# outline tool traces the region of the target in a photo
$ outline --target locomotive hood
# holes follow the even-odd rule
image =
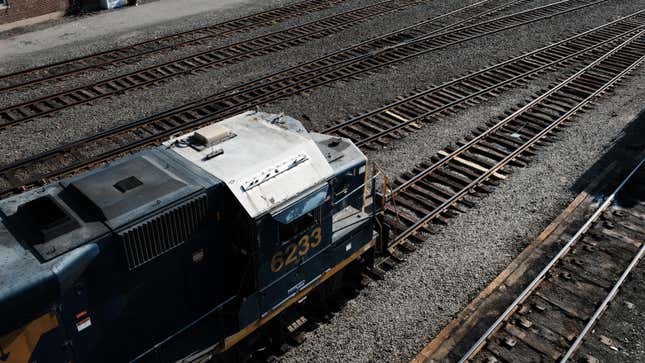
[[[243,209],[252,219],[271,213],[276,220],[285,224],[321,204],[329,195],[329,180],[350,170],[353,177],[364,172],[365,157],[349,141],[330,136],[307,132],[301,123],[291,117],[257,112],[247,112],[171,140],[158,147],[134,153],[89,171],[27,191],[0,201],[0,332],[33,318],[66,292],[89,270],[102,271],[101,259],[119,259],[119,265],[109,265],[111,277],[122,275],[164,255],[190,240],[209,217],[208,211],[226,203],[228,208]],[[240,205],[230,206],[235,199]]]
[[[326,183],[334,174],[328,161],[316,143],[300,122],[288,116],[249,111],[169,141],[165,145],[181,156],[224,182],[232,192],[249,215],[253,218],[282,208],[298,197],[326,187]]]
[[[103,251],[103,246],[116,246],[115,241],[140,223],[145,223],[155,216],[162,214],[176,204],[202,194],[205,190],[221,183],[213,177],[194,173],[168,152],[157,149],[151,149],[115,161],[102,167],[10,197],[0,201],[0,333],[18,321],[26,321],[34,314],[44,309],[56,298],[68,290]],[[158,254],[166,252],[158,249]]]

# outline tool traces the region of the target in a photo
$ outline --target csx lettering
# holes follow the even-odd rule
[[[272,257],[270,267],[272,272],[279,272],[286,266],[292,265],[298,261],[299,257],[305,256],[310,250],[319,246],[322,240],[322,236],[321,227],[317,227],[309,234],[304,235],[296,242],[290,243],[284,250],[276,252]]]

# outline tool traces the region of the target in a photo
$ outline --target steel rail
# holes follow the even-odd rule
[[[304,75],[310,75],[309,80],[347,68],[363,60],[374,59],[376,55],[387,52],[391,52],[400,48],[413,46],[420,41],[428,41],[434,37],[446,36],[458,32],[465,32],[476,26],[483,26],[506,19],[524,16],[528,13],[553,8],[568,2],[586,0],[563,0],[558,2],[523,11],[451,31],[439,32],[492,12],[498,12],[497,8],[484,13],[445,27],[429,34],[409,41],[403,42],[364,54],[348,60],[316,69],[299,73],[295,75],[290,75],[275,79],[273,77],[286,73],[292,69],[302,68],[302,66],[295,66],[288,70],[269,76],[257,81],[253,81],[239,87],[240,91],[234,90],[235,93],[254,91],[261,87],[265,87]],[[424,54],[502,31],[564,14],[604,2],[609,0],[597,0],[556,13],[524,21],[510,26],[498,28],[465,38],[453,41],[447,44],[425,49],[404,57],[370,66],[359,71],[355,71],[352,75],[369,72],[375,69],[384,67],[410,59]],[[325,81],[323,85],[348,77],[341,75]],[[303,92],[321,85],[318,84],[299,88],[297,92]],[[312,74],[322,69],[329,70],[322,74]],[[293,84],[280,88],[280,90],[292,88]],[[212,99],[208,98],[204,100],[207,104]],[[523,1],[514,1],[510,4],[518,3]],[[211,101],[216,101],[224,97],[220,97]],[[432,19],[437,20],[445,15]],[[259,83],[265,80],[269,81],[266,83]],[[305,81],[299,81],[301,85]],[[248,85],[251,88],[243,88]],[[499,6],[505,7],[510,5]]]
[[[308,29],[313,24],[326,22],[331,18],[341,18],[357,11],[363,11],[365,8],[334,15],[327,18],[285,30],[254,38],[227,46],[204,52],[132,72],[88,85],[78,87],[9,106],[0,109],[0,119],[6,119],[0,125],[0,129],[9,127],[68,108],[84,104],[122,92],[152,84],[201,69],[222,64],[227,64],[235,60],[245,59],[251,54],[268,52],[281,45],[304,41],[307,37],[292,37],[292,33],[299,29]],[[148,80],[140,81],[135,80],[151,72],[159,73],[166,67],[171,67],[202,56],[207,53],[226,53],[231,51],[236,49],[237,54],[218,59],[202,64],[198,61],[188,61],[197,64],[189,68],[172,71],[165,71],[167,75],[158,75]],[[361,43],[336,53],[346,53],[364,46],[377,43],[394,35],[400,34],[404,30],[399,30]],[[339,27],[335,24],[320,30],[313,31],[309,35],[313,38],[331,30],[342,30],[342,26],[348,26],[353,24],[357,21],[351,18]],[[277,34],[288,34],[289,38],[270,45],[263,45],[261,40],[270,37],[275,37]],[[449,27],[445,27],[426,34],[433,34],[462,24],[473,19],[498,10],[497,8],[490,11],[453,24]],[[471,5],[447,14],[418,23],[412,27],[424,26],[428,23],[475,6]],[[346,60],[322,67],[318,67],[312,71],[299,74],[304,75],[343,65]],[[175,109],[181,109],[209,102],[209,97],[191,102]],[[260,44],[259,48],[239,53],[239,47],[246,44]],[[249,82],[238,87],[243,88],[250,84],[257,84],[265,79],[260,79]],[[386,12],[393,12],[401,8],[412,6],[403,0],[404,5],[396,9],[387,9]],[[333,57],[333,53],[313,61],[317,62]],[[132,84],[124,87],[114,87],[118,82]],[[515,0],[511,4],[522,2],[527,0]],[[364,20],[384,13],[367,16]],[[414,1],[414,5],[427,0]],[[401,0],[386,0],[387,3]],[[498,8],[503,8],[510,5],[506,4]],[[487,0],[478,4],[487,2],[492,0]],[[300,64],[297,68],[303,68]],[[66,99],[71,101],[62,101]]]
[[[645,12],[645,9],[635,13],[568,38],[497,64],[488,67],[411,95],[406,96],[388,104],[325,128],[320,132],[329,134],[341,131],[348,126],[358,124],[363,120],[403,105],[422,97],[472,79],[476,77],[532,57],[541,53],[582,38],[601,29],[606,28],[634,17]],[[586,53],[634,32],[644,26],[639,26],[616,35],[601,42],[596,43],[576,52],[502,81],[456,100],[434,108],[417,116],[410,118],[406,121],[363,139],[354,140],[360,145],[366,144],[413,123],[450,108],[476,97],[487,94],[508,84],[512,83]]]
[[[5,175],[24,166],[34,164],[72,151],[83,145],[90,144],[136,128],[162,118],[172,116],[195,109],[199,106],[207,105],[239,95],[242,91],[233,89],[220,94],[227,94],[217,99],[211,99],[207,101],[193,102],[132,123],[101,132],[89,137],[84,138],[9,164],[0,167],[0,173]],[[29,186],[33,186],[47,179],[58,176],[83,167],[78,161],[73,164],[59,169],[54,172],[45,173],[37,176],[37,178],[24,183],[20,187],[14,185],[8,189],[0,190],[0,196],[5,196],[13,192],[23,190]],[[153,143],[155,139],[144,139],[132,143],[125,147],[102,153],[98,156],[85,160],[84,165],[97,163],[136,148]],[[197,125],[212,121],[216,116],[206,116],[194,121]],[[159,137],[163,137],[191,127],[188,125],[177,129],[162,133]],[[238,111],[239,107],[231,109],[228,113],[220,112],[215,114],[220,118]],[[498,7],[490,11],[470,17],[466,20],[476,18],[501,7]],[[451,14],[472,8],[475,4],[449,13]],[[449,24],[441,29],[452,28],[456,24]],[[479,5],[487,3],[492,0],[485,0],[478,3]],[[252,93],[258,88],[252,88],[245,91]],[[289,69],[299,69],[304,66],[300,65]],[[251,106],[247,102],[242,106],[246,108]],[[442,18],[449,14],[445,14],[432,19]],[[524,0],[517,0],[508,4],[518,3]],[[428,25],[428,21],[423,21],[424,25]],[[460,21],[456,25],[465,22]],[[273,95],[275,91],[268,94]],[[253,84],[253,81],[246,84]],[[256,100],[260,97],[252,99]]]
[[[596,50],[603,45],[619,38],[623,38],[626,34],[622,34],[602,43],[578,52],[572,55],[537,68],[493,85],[468,95],[460,99],[453,101],[427,112],[384,130],[363,139],[359,140],[355,143],[359,146],[364,145],[400,129],[415,122],[423,119],[470,100],[479,96],[485,95],[508,84],[521,80],[541,71],[554,66],[565,61],[579,56],[592,50]],[[633,33],[632,30],[626,33]],[[639,29],[643,29],[642,25]]]
[[[226,65],[253,57],[284,49],[287,46],[294,46],[311,39],[317,39],[338,32],[372,18],[394,12],[423,3],[429,0],[386,0],[378,3],[321,18],[310,22],[224,46],[203,51],[134,71],[98,81],[93,83],[65,90],[5,107],[0,110],[0,119],[5,117],[8,121],[0,124],[0,130],[29,120],[100,99],[110,97],[123,92],[151,85],[207,68]],[[212,58],[204,63],[203,58]]]
[[[360,50],[361,47],[382,41],[386,41],[388,37],[399,35],[408,30],[431,24],[444,18],[472,8],[484,5],[493,0],[484,0],[479,2],[421,22],[411,26],[365,41],[353,46],[339,50],[311,61],[288,68],[265,77],[248,82],[230,90],[226,90],[181,107],[202,106],[218,102],[224,101],[230,97],[246,93],[252,93],[289,81],[294,81],[299,83],[284,86],[270,92],[251,99],[251,101],[260,101],[268,96],[273,96],[265,102],[288,96],[290,94],[274,97],[275,93],[316,80],[350,66],[361,60],[373,58],[378,52],[395,50],[405,44],[399,43],[360,53],[359,55],[330,64],[326,64],[312,69],[306,68],[314,66],[318,63],[355,50]],[[490,15],[508,7],[527,1],[525,0],[515,0],[473,16],[425,33],[424,36],[445,35],[465,30],[463,28],[453,29],[476,19]],[[339,76],[332,79],[328,79],[318,84],[301,87],[291,94],[298,93],[362,73],[398,62],[392,61],[364,70],[354,70],[352,74]],[[289,72],[305,69],[306,70],[294,73]],[[457,44],[460,42],[454,42],[446,46]],[[297,78],[304,76],[309,77],[304,79]],[[174,112],[174,109],[166,112]],[[510,16],[521,14],[517,13]]]
[[[226,102],[229,98],[243,94],[252,94],[257,91],[289,81],[297,79],[298,83],[281,86],[267,93],[245,100],[244,107],[249,107],[276,100],[295,94],[300,93],[329,84],[333,82],[365,73],[397,63],[434,51],[467,41],[506,30],[523,25],[561,15],[604,2],[609,0],[598,0],[555,13],[531,19],[512,25],[454,41],[447,44],[416,52],[408,56],[374,65],[358,70],[349,69],[350,74],[342,74],[328,78],[318,83],[306,85],[307,81],[312,82],[325,76],[336,73],[353,65],[362,60],[371,60],[377,53],[396,50],[405,46],[415,45],[410,43],[402,43],[362,55],[344,62],[341,67],[333,68],[337,63],[312,70],[301,72],[295,75],[287,75],[273,80],[273,76],[278,76],[292,70],[303,68],[303,64],[258,80],[249,82],[232,90],[224,91],[199,101],[182,106],[180,110],[222,102]],[[514,17],[519,17],[527,13],[557,6],[568,2],[585,0],[563,0],[558,2],[516,13],[482,23],[478,23],[472,26],[479,26]],[[507,4],[457,23],[449,25],[437,31],[432,32],[433,36],[441,30],[453,28],[454,26],[493,12],[513,4],[524,2],[520,0]],[[213,121],[222,115],[202,117],[198,122],[201,124]],[[464,31],[471,27],[457,29],[448,33],[440,33],[435,36],[444,36],[455,32]],[[158,115],[163,116],[174,114],[176,110],[169,110]],[[303,80],[296,78],[304,75],[310,77]],[[327,71],[321,74],[316,74],[321,68]],[[282,95],[276,95],[281,91],[290,91]],[[445,16],[445,14],[431,20],[435,20]]]
[[[432,24],[437,21],[464,11],[484,5],[494,0],[481,0],[481,1],[417,23],[383,35],[363,41],[352,46],[340,49],[333,52],[310,61],[293,66],[267,76],[244,83],[232,89],[225,90],[198,100],[190,102],[182,106],[165,111],[155,116],[175,114],[182,111],[197,107],[201,107],[227,98],[245,92],[253,92],[274,84],[297,77],[295,76],[312,75],[314,72],[334,66],[337,64],[326,65],[300,72],[295,75],[291,74],[290,72],[309,67],[315,67],[317,63],[322,62],[353,51],[360,51],[361,47],[380,43],[390,37],[399,35],[409,30]],[[448,25],[436,30],[428,32],[427,34],[434,34],[441,31],[453,28],[473,20],[490,14],[513,5],[527,1],[528,0],[515,0],[508,3],[485,12]]]
[[[306,66],[310,66],[316,63],[330,59],[351,51],[360,51],[362,47],[367,46],[381,42],[386,42],[388,38],[403,34],[408,31],[428,25],[431,25],[440,20],[467,10],[482,6],[494,0],[482,0],[475,3],[426,20],[421,21],[414,24],[358,43],[349,47],[342,48],[320,57],[312,61],[296,65],[270,75],[247,83],[241,86],[250,85],[254,85],[259,82],[267,80],[271,80],[283,74],[287,74],[293,70],[297,70]],[[499,11],[510,6],[527,1],[528,0],[515,0],[480,14],[475,15],[441,28],[437,30],[429,32],[425,34],[435,34],[443,30],[446,30],[461,25],[473,20]]]
[[[228,116],[252,106],[284,97],[289,94],[276,94],[288,87],[294,94],[310,88],[322,86],[340,78],[349,77],[368,70],[356,70],[352,73],[337,77],[327,78],[314,85],[310,84],[296,89],[292,86],[275,89],[268,88],[269,92],[258,96],[256,90],[232,90],[228,96],[223,96],[218,100],[213,100],[205,103],[210,107],[206,110],[207,116],[194,116],[188,111],[196,108],[187,107],[186,115],[191,115],[185,123],[161,131],[155,130],[156,134],[143,137],[124,146],[119,146],[114,149],[81,159],[73,151],[84,145],[88,145],[99,140],[105,140],[113,138],[120,133],[124,133],[141,128],[155,121],[166,120],[171,123],[178,113],[174,110],[118,127],[87,138],[82,139],[19,161],[0,168],[0,172],[9,185],[0,191],[0,195],[6,195],[35,186],[47,180],[61,176],[111,159],[148,145],[153,144],[159,140],[182,131],[189,130],[222,117]],[[534,17],[527,16],[527,11],[520,12],[496,19],[497,21],[517,17],[523,20],[513,24],[517,26],[559,15],[605,1],[576,1],[570,0],[552,4],[546,15],[542,12],[535,12]],[[58,162],[64,161],[66,165],[55,170],[21,178],[18,184],[13,176],[22,167],[46,162],[54,157],[66,157]],[[499,31],[498,27],[490,31],[490,26],[488,32],[469,38],[474,38]],[[242,99],[242,102],[236,102],[241,94],[252,95],[250,99]],[[562,9],[564,3],[574,6]],[[529,10],[544,10],[544,6]],[[395,61],[387,61],[382,66],[391,64]],[[302,80],[297,79],[292,81],[301,84]],[[421,50],[416,53],[427,53]],[[44,169],[48,166],[43,164]],[[461,39],[456,42],[465,41]]]
[[[508,155],[470,183],[435,208],[431,213],[427,214],[395,237],[393,242],[387,247],[391,253],[396,246],[402,243],[419,229],[431,220],[448,209],[457,201],[472,190],[533,145],[607,89],[640,64],[645,58],[642,56],[625,69],[557,119]],[[643,35],[645,31],[641,31],[611,51],[596,60],[553,88],[533,100],[487,130],[445,156],[409,180],[393,190],[385,197],[389,200],[408,187],[432,172],[445,165],[484,138],[492,134],[543,100],[565,87],[585,73],[617,52],[624,48]]]
[[[461,358],[459,363],[464,363],[473,357],[488,339],[510,315],[514,312],[518,305],[524,301],[540,283],[557,262],[566,255],[574,244],[591,226],[601,214],[612,202],[616,196],[645,162],[645,157],[638,164],[620,184],[606,199],[597,209],[568,241],[560,251],[550,261],[531,282],[486,331]],[[624,281],[625,273],[623,274],[608,296],[615,295],[618,286]],[[577,346],[582,337],[581,333],[571,347]],[[644,244],[636,256],[640,258],[645,250]],[[626,272],[630,271],[635,263],[632,260]],[[568,351],[561,361],[565,362],[570,355]],[[597,309],[594,315],[596,320],[599,315]],[[589,323],[585,328],[584,332],[588,331]],[[606,298],[602,305],[606,306],[607,300]]]
[[[213,25],[194,29],[148,40],[123,47],[115,48],[97,53],[18,71],[0,76],[0,81],[23,76],[38,72],[48,71],[63,66],[68,66],[78,63],[88,62],[93,59],[99,59],[98,63],[85,66],[81,68],[69,70],[64,70],[60,73],[20,83],[0,87],[0,92],[4,92],[57,79],[66,76],[124,61],[163,51],[198,43],[211,38],[221,37],[247,30],[255,29],[266,24],[273,24],[277,21],[281,21],[313,11],[318,11],[332,7],[348,0],[307,0],[278,8],[254,14]],[[179,39],[179,42],[152,49],[145,50],[128,55],[128,50],[144,47],[150,44],[165,42],[174,39]],[[208,34],[192,39],[182,41],[183,37],[204,32]],[[114,57],[105,61],[100,59],[111,56]],[[219,32],[214,33],[219,28]]]
[[[294,93],[300,93],[340,80],[363,73],[367,73],[379,68],[386,67],[434,51],[442,49],[464,42],[499,32],[530,23],[542,20],[574,11],[603,2],[608,0],[599,0],[591,3],[568,9],[564,11],[524,21],[520,23],[486,32],[476,35],[451,42],[447,44],[425,49],[397,59],[369,66],[358,71],[350,70],[352,75],[339,75],[328,78],[323,82],[300,87],[293,92],[280,96],[271,97],[271,101],[279,99],[290,95]],[[315,74],[308,79],[299,81],[298,85],[302,85],[307,81],[311,81],[326,75],[336,73],[340,71],[356,64],[360,61],[374,59],[376,55],[381,53],[415,45],[417,43],[406,42],[364,55],[341,66],[330,70],[322,74]],[[529,11],[542,10],[543,8],[560,5],[561,3],[577,0],[564,0],[556,3],[513,14],[482,23],[478,23],[472,26],[456,30],[453,32],[464,31],[475,26],[485,25],[492,22],[523,15]],[[278,84],[288,78],[286,77],[282,79],[272,80],[267,83],[260,84],[247,89],[243,89],[238,92],[249,92],[269,85]],[[295,85],[287,85],[272,91],[269,95],[273,95],[280,91],[288,90]],[[440,37],[450,33],[441,33],[432,36]],[[254,101],[262,100],[263,96],[252,99]],[[303,74],[309,74],[318,70],[303,72]],[[428,41],[432,37],[428,37],[422,41]],[[225,96],[214,101],[222,100]]]

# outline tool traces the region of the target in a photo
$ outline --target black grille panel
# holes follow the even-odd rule
[[[154,259],[187,241],[207,214],[207,196],[201,196],[176,207],[166,212],[127,230],[119,235],[124,247],[128,268],[132,270]]]

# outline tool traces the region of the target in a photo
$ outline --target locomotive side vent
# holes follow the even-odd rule
[[[207,196],[201,196],[176,207],[166,212],[127,230],[119,235],[124,247],[127,263],[131,271],[171,250],[187,241],[196,230],[207,213]]]

